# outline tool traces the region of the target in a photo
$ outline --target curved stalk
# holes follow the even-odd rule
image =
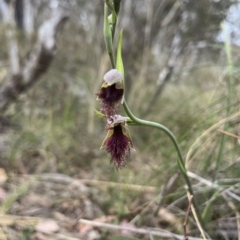
[[[177,163],[183,177],[188,188],[189,193],[194,196],[194,193],[192,188],[191,183],[187,174],[182,153],[178,143],[175,137],[171,131],[163,125],[162,125],[158,123],[144,120],[140,119],[133,115],[126,102],[124,98],[123,106],[128,116],[132,121],[132,122],[136,124],[136,125],[143,126],[153,127],[158,129],[166,133],[171,140],[177,152],[178,156]],[[197,216],[202,226],[202,219],[200,214],[199,211],[197,200],[194,198],[193,199],[193,204],[197,214]]]

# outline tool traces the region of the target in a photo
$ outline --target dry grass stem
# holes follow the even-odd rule
[[[189,177],[193,178],[199,181],[199,182],[211,187],[218,189],[222,190],[221,191],[220,196],[223,193],[227,194],[227,195],[236,200],[240,202],[240,197],[231,191],[232,190],[234,190],[234,187],[236,184],[230,187],[225,189],[217,184],[201,177],[194,173],[188,171],[188,173],[187,171]]]
[[[82,224],[90,225],[96,227],[102,228],[106,228],[112,230],[123,230],[130,231],[135,233],[147,235],[158,236],[164,238],[178,239],[181,240],[185,237],[182,235],[175,234],[165,230],[161,229],[156,230],[141,228],[134,228],[124,227],[117,225],[104,223],[93,221],[88,220],[84,219],[80,219],[79,222]],[[203,240],[202,238],[190,237],[189,236],[189,240]],[[207,238],[203,239],[205,240]]]
[[[240,136],[238,136],[232,133],[225,131],[221,129],[217,130],[221,133],[232,137],[238,139],[240,138]]]
[[[185,240],[188,240],[187,231],[187,224],[191,208],[193,197],[193,195],[191,195],[189,199],[189,203],[185,218],[183,225],[184,236]]]
[[[194,207],[191,203],[191,209],[195,220],[199,230],[200,231],[202,236],[204,240],[208,240],[207,239],[205,235],[204,230],[203,230],[198,218]],[[190,195],[190,194],[187,190],[187,194],[189,201],[189,203],[192,197],[192,195]],[[191,239],[189,238],[188,238],[189,240]]]
[[[189,169],[190,164],[189,166],[191,160],[193,159],[192,156],[193,153],[196,148],[196,147],[201,146],[202,142],[202,140],[206,137],[211,134],[211,135],[215,135],[220,131],[215,131],[223,125],[226,123],[224,122],[235,120],[235,118],[239,118],[240,114],[240,112],[238,112],[226,118],[221,120],[215,124],[213,125],[201,134],[190,147],[186,157],[186,169]]]
[[[40,180],[46,181],[53,182],[70,185],[70,184],[75,185],[80,184],[84,184],[94,186],[106,187],[119,188],[128,190],[139,191],[144,191],[152,193],[156,193],[157,192],[157,188],[156,187],[140,185],[130,184],[120,183],[114,182],[104,181],[89,179],[75,179],[63,174],[54,173],[51,173],[47,174],[43,174],[36,177]]]
[[[32,227],[36,225],[41,219],[37,217],[21,216],[10,215],[4,214],[0,214],[0,226],[11,226],[15,224],[16,224],[23,227]]]

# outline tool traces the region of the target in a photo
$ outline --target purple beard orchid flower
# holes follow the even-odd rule
[[[105,74],[103,78],[104,82],[98,94],[97,93],[98,98],[96,98],[102,100],[101,105],[101,111],[107,118],[116,114],[119,106],[123,100],[124,87],[123,86],[123,75],[116,69],[112,69]]]
[[[108,130],[107,135],[104,140],[102,144],[101,148],[105,148],[108,153],[110,153],[111,157],[111,162],[113,162],[117,169],[125,166],[127,162],[130,158],[130,152],[131,148],[134,149],[133,146],[131,137],[129,131],[127,127],[126,120],[125,118],[119,115],[114,115],[109,118],[108,121],[106,128]]]

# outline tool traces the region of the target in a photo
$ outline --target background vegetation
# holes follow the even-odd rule
[[[115,172],[114,166],[109,164],[109,156],[99,148],[105,135],[104,122],[95,116],[94,109],[99,107],[96,97],[96,93],[101,85],[104,73],[110,69],[110,63],[105,49],[102,31],[103,25],[103,1],[29,1],[34,10],[32,34],[28,35],[23,23],[25,1],[15,1],[15,31],[21,64],[35,44],[37,30],[56,8],[61,7],[70,15],[64,27],[57,33],[57,52],[49,69],[32,88],[17,97],[17,101],[9,105],[1,115],[1,131],[0,140],[1,158],[0,165],[5,179],[2,184],[1,212],[6,220],[11,217],[24,216],[22,220],[14,219],[9,225],[0,219],[2,239],[58,239],[154,239],[164,238],[150,233],[162,229],[182,235],[188,203],[182,179],[178,172],[175,151],[167,136],[157,130],[132,127],[130,129],[136,151],[132,153],[132,159],[125,168]],[[123,57],[126,75],[126,97],[131,108],[136,116],[155,121],[167,126],[176,135],[187,161],[186,165],[193,183],[200,209],[204,216],[205,229],[212,239],[238,239],[239,215],[239,158],[240,150],[238,141],[240,116],[239,109],[239,40],[237,31],[233,31],[238,22],[233,22],[233,17],[238,14],[239,3],[232,1],[192,1],[122,0],[117,29],[123,28]],[[11,72],[6,33],[7,27],[2,18],[0,33],[0,76],[2,88],[8,82]],[[93,220],[101,217],[101,223],[109,223],[132,228],[150,227],[149,234],[136,234],[121,230],[116,231],[90,227],[78,222],[82,218]],[[44,233],[34,227],[35,220],[43,219],[55,219],[60,227],[57,234],[50,231]],[[189,236],[202,237],[191,214],[187,226]],[[168,235],[168,239],[179,239],[175,236]],[[220,27],[224,20],[225,30]],[[223,120],[230,116],[229,121]],[[29,221],[26,216],[32,217]]]

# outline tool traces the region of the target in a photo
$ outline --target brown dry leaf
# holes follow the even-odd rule
[[[6,171],[2,168],[0,168],[0,186],[2,186],[6,181],[8,177],[7,176]]]
[[[51,234],[55,232],[59,231],[60,228],[56,221],[52,220],[45,220],[40,222],[35,226],[35,230],[46,234]]]

